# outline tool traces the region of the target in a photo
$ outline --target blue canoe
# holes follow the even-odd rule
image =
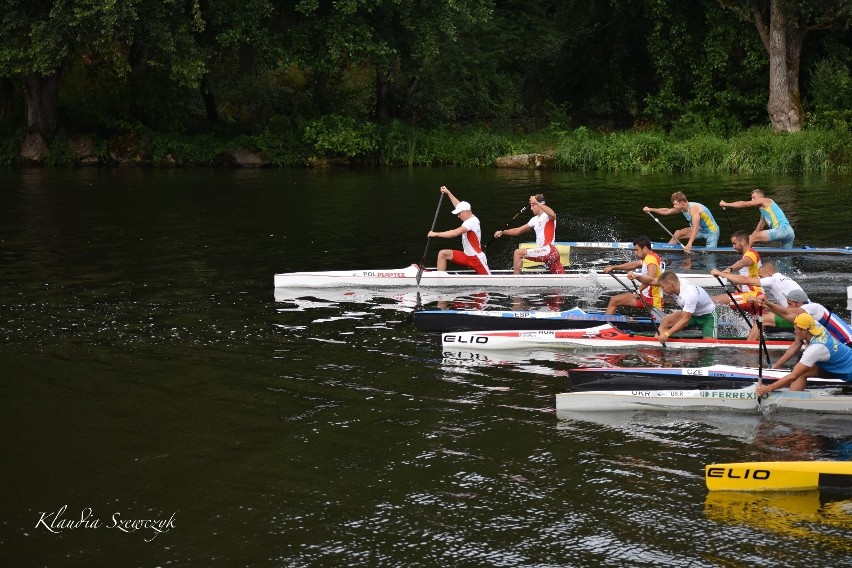
[[[593,327],[606,323],[618,323],[619,327],[636,331],[654,332],[654,324],[649,317],[630,317],[619,314],[608,315],[603,312],[592,311],[588,312],[576,307],[566,311],[511,311],[489,310],[420,310],[414,312],[414,323],[416,328],[422,331],[446,332],[488,330],[516,330],[520,329],[539,330],[581,329]]]
[[[815,255],[830,255],[834,256],[847,255],[852,255],[852,247],[820,247],[802,246],[790,248],[755,246],[755,250],[762,256],[767,255],[800,255],[804,254]],[[564,254],[572,249],[579,250],[633,250],[633,242],[606,242],[558,241],[556,246],[561,249]],[[652,248],[657,252],[683,252],[683,247],[679,244],[672,244],[665,242],[652,242]],[[709,247],[693,246],[692,251],[696,253],[736,253],[731,246],[719,247]]]

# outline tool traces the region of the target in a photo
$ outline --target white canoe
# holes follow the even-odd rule
[[[516,275],[509,271],[493,271],[491,275],[479,275],[469,271],[441,271],[425,269],[421,274],[420,287],[445,288],[474,288],[486,290],[493,288],[564,287],[579,288],[597,288],[607,290],[624,290],[623,284],[630,285],[623,274],[617,280],[609,274],[594,270],[568,271],[564,274],[552,274],[545,272],[529,272]],[[360,287],[382,288],[395,287],[416,287],[418,266],[412,265],[399,269],[355,270],[279,273],[274,275],[274,288],[315,288]],[[719,287],[719,280],[706,273],[684,273],[678,275],[681,280],[691,282],[702,287]]]
[[[526,349],[548,347],[580,348],[587,347],[626,348],[645,347],[661,347],[661,343],[652,336],[632,333],[622,330],[611,324],[605,324],[584,329],[538,330],[457,331],[442,334],[442,345],[444,349],[497,350]],[[666,342],[667,348],[688,349],[730,347],[741,349],[760,349],[759,341],[750,341],[740,338],[681,338],[673,335]],[[766,340],[767,349],[786,350],[792,341],[776,340]]]
[[[721,409],[746,411],[759,409],[754,385],[743,389],[693,390],[643,390],[621,391],[591,391],[560,393],[556,395],[556,411],[581,412],[635,410],[706,410]],[[798,391],[781,389],[765,394],[760,403],[761,407],[766,410],[784,409],[847,414],[852,413],[852,395],[840,394],[843,389],[825,389]]]

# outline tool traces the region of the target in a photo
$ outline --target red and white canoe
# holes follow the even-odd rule
[[[661,346],[660,342],[652,336],[624,331],[610,324],[583,329],[547,330],[508,330],[452,332],[442,334],[442,345],[444,349],[494,350],[522,349],[549,347],[579,348],[587,347],[632,348],[643,346]],[[666,341],[667,348],[686,349],[725,347],[741,349],[760,349],[759,342],[747,340],[743,338],[684,338],[673,336]],[[768,349],[785,350],[790,346],[791,340],[768,340],[764,343]]]

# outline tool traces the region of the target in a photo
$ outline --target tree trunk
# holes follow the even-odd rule
[[[61,72],[57,71],[46,76],[35,73],[27,76],[24,81],[24,88],[26,108],[27,124],[29,132],[39,132],[48,138],[56,132],[58,123],[59,77]]]
[[[7,77],[2,77],[0,80],[0,121],[10,120],[14,115],[13,94],[14,92],[12,80]]]
[[[803,111],[800,97],[799,82],[800,63],[805,31],[784,10],[780,0],[770,0],[768,31],[764,40],[769,56],[769,95],[767,109],[773,132],[799,132],[803,126]]]
[[[420,79],[420,74],[415,74],[409,80],[405,90],[402,102],[400,106],[399,115],[401,117],[411,118],[410,103]]]
[[[390,117],[390,73],[380,70],[377,66],[376,73],[376,95],[375,118],[376,122],[380,124],[385,123]]]
[[[803,126],[803,111],[800,98],[799,83],[800,62],[806,29],[790,12],[785,11],[782,0],[750,0],[750,17],[756,28],[769,57],[769,92],[767,111],[774,132],[799,132]],[[719,0],[722,5],[731,6],[727,1]]]
[[[207,115],[209,121],[216,122],[219,120],[219,114],[214,95],[211,91],[206,76],[201,81],[199,88],[205,107]]]

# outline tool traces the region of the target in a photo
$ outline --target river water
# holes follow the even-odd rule
[[[852,418],[809,415],[709,414],[602,414],[582,419],[555,415],[554,394],[570,389],[565,370],[578,365],[697,365],[723,362],[755,364],[753,353],[544,351],[481,359],[442,350],[438,336],[415,331],[410,314],[417,300],[411,292],[273,292],[274,272],[402,267],[422,257],[442,183],[470,202],[488,234],[505,225],[533,193],[543,192],[559,214],[560,240],[630,240],[643,233],[658,241],[666,235],[640,208],[666,205],[676,189],[710,206],[728,235],[717,201],[747,198],[751,187],[762,187],[787,210],[802,244],[850,245],[852,178],[609,176],[487,170],[424,169],[376,171],[80,169],[58,170],[0,170],[0,425],[2,429],[0,564],[7,566],[631,566],[848,565],[852,552],[852,502],[848,493],[709,494],[704,485],[703,466],[712,462],[805,459],[852,459]],[[784,270],[798,279],[813,298],[846,315],[845,287],[852,285],[852,262],[843,259],[802,257],[785,260]],[[421,300],[428,308],[442,301],[500,307],[604,306],[607,298],[595,292],[517,291],[477,295],[427,291]],[[505,239],[488,249],[492,268],[508,268],[516,240]],[[730,225],[751,230],[757,221],[756,210],[730,210]],[[451,229],[458,223],[445,199],[436,228]],[[460,243],[431,241],[426,264],[432,264],[438,249]],[[661,217],[672,231],[685,223],[680,217]]]

